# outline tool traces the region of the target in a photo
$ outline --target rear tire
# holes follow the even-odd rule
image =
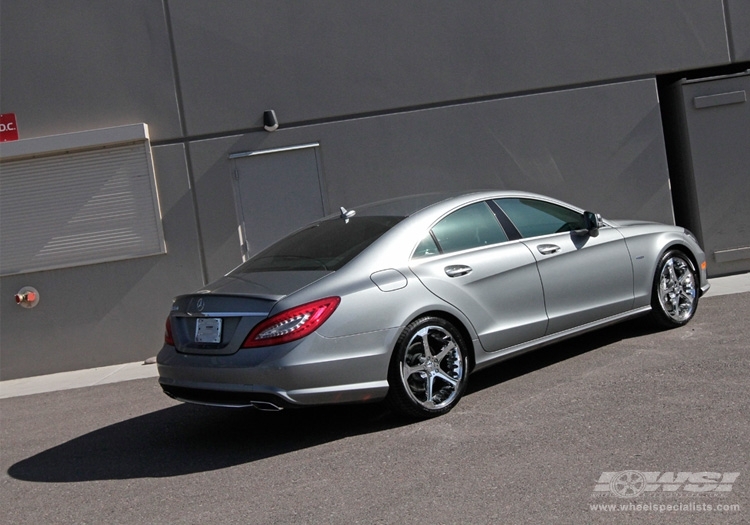
[[[406,327],[398,339],[391,362],[388,375],[389,389],[386,400],[394,411],[412,418],[426,419],[447,413],[457,404],[466,387],[468,371],[468,361],[467,348],[459,331],[450,323],[442,318],[427,316],[415,320]]]
[[[696,269],[689,257],[680,251],[673,250],[666,253],[659,262],[654,278],[651,303],[652,308],[651,317],[654,322],[661,327],[670,328],[682,326],[688,323],[694,315],[698,304],[699,294]]]

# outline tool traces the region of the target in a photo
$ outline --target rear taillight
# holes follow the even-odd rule
[[[166,321],[164,340],[164,343],[167,345],[173,346],[175,345],[172,331],[171,320],[169,316]]]
[[[241,347],[245,348],[267,346],[290,342],[305,337],[321,326],[333,313],[341,301],[340,297],[329,297],[286,310],[267,319],[258,324],[249,334]]]

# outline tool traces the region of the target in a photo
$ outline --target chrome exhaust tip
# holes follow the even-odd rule
[[[259,401],[253,401],[250,406],[256,409],[261,411],[272,412],[278,412],[283,410],[283,407],[281,407],[269,402]]]

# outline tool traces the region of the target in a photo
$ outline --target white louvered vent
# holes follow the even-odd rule
[[[134,143],[39,157],[5,161],[0,166],[0,274],[7,275],[96,263],[166,253],[149,145],[147,140]]]

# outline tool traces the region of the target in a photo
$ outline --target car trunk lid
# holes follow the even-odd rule
[[[281,299],[333,272],[319,271],[301,271],[297,272],[257,272],[223,277],[195,293],[177,297],[173,303],[170,320],[175,347],[180,353],[210,355],[230,355],[239,350],[245,338],[257,324],[267,318],[274,305]]]

